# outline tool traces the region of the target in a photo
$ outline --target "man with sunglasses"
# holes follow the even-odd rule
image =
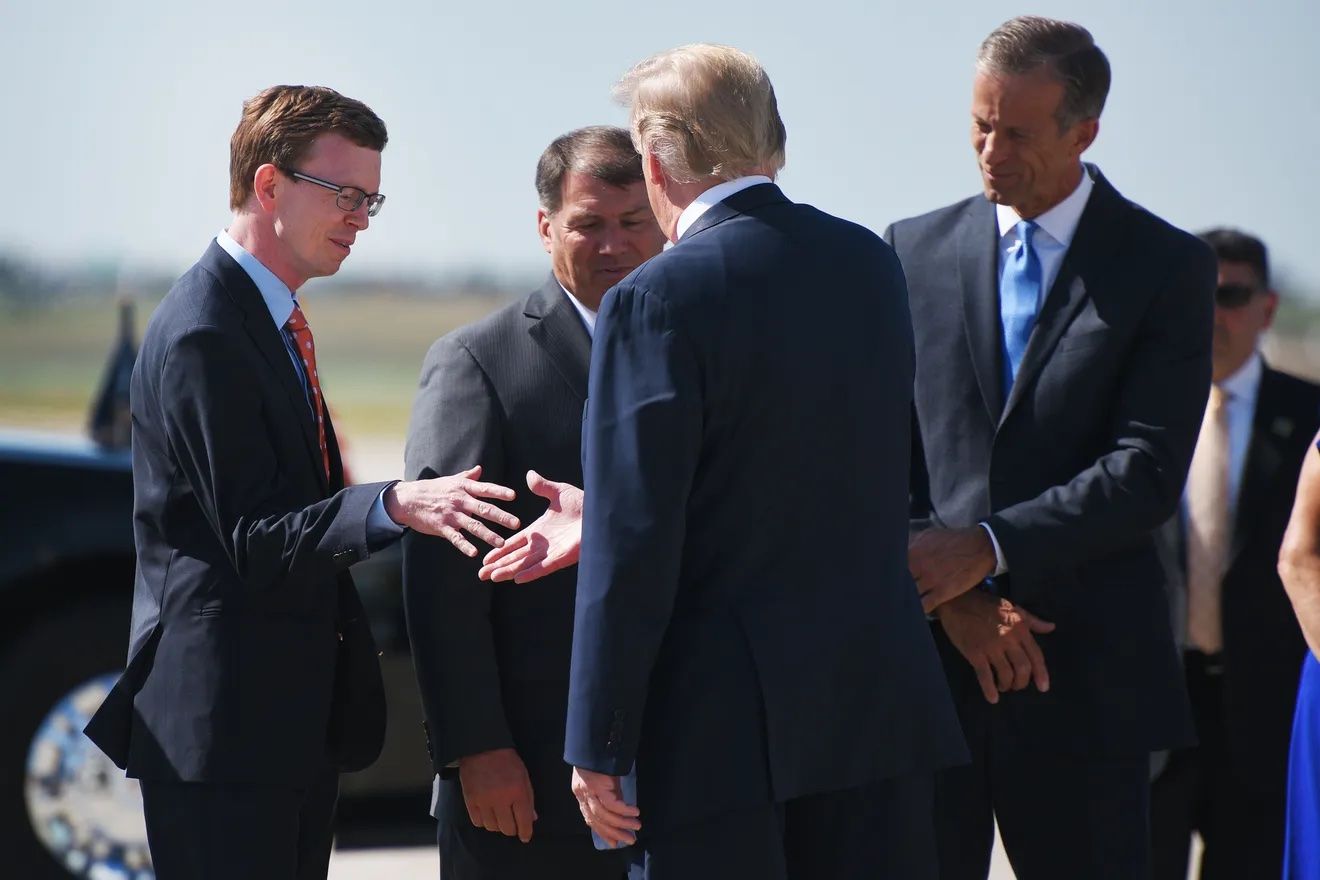
[[[384,740],[385,706],[376,649],[348,568],[399,537],[406,527],[443,537],[470,556],[477,552],[461,531],[498,547],[503,542],[481,520],[508,527],[518,520],[483,499],[512,500],[513,491],[477,481],[480,468],[429,480],[344,486],[343,468],[318,373],[313,336],[295,294],[307,279],[335,274],[385,199],[378,191],[386,127],[366,105],[325,88],[276,85],[249,100],[231,142],[229,226],[169,291],[149,323],[133,374],[131,392],[137,569],[127,669],[85,732],[115,763],[141,782],[149,844],[157,880],[233,877],[248,880],[309,880],[326,877],[340,770],[358,770],[374,761]]]
[[[1268,367],[1259,351],[1260,340],[1274,318],[1279,296],[1270,286],[1267,251],[1261,240],[1237,230],[1215,229],[1201,234],[1218,256],[1212,387],[1180,513],[1161,530],[1162,548],[1172,575],[1169,580],[1174,627],[1183,643],[1187,683],[1198,734],[1198,745],[1170,753],[1152,788],[1153,880],[1185,879],[1191,833],[1198,831],[1204,843],[1201,877],[1278,877],[1282,871],[1286,770],[1292,715],[1305,644],[1275,567],[1302,462],[1320,423],[1320,387]]]

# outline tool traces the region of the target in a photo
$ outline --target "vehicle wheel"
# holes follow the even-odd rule
[[[0,692],[3,696],[4,720],[0,725],[0,827],[6,842],[0,857],[4,875],[35,880],[152,880],[138,784],[128,779],[82,733],[82,727],[100,705],[122,669],[126,654],[129,603],[86,599],[75,607],[48,613],[23,627],[20,637],[0,655]]]

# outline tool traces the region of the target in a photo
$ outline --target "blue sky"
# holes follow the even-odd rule
[[[880,230],[891,221],[963,198],[978,188],[967,123],[973,57],[980,40],[1001,21],[1024,11],[1071,19],[1088,26],[1111,59],[1115,77],[1099,140],[1088,155],[1123,193],[1182,227],[1235,224],[1262,235],[1293,280],[1320,296],[1320,243],[1310,213],[1320,198],[1314,155],[1320,142],[1320,4],[1317,0],[1094,2],[1039,0],[1030,8],[991,0],[936,0],[903,4],[825,0],[787,4],[678,0],[656,4],[487,2],[248,2],[199,4],[177,0],[127,0],[118,4],[17,0],[0,8],[0,88],[9,136],[0,141],[0,159],[12,198],[0,217],[0,246],[50,265],[87,261],[178,273],[227,221],[227,145],[243,99],[275,81],[325,84],[370,103],[391,129],[381,183],[389,201],[340,276],[395,273],[417,275],[482,268],[507,277],[523,277],[547,266],[535,234],[532,178],[536,157],[553,136],[581,125],[626,121],[610,96],[610,85],[635,61],[664,48],[694,40],[730,43],[755,54],[771,74],[788,131],[788,163],[781,181],[789,196]]]

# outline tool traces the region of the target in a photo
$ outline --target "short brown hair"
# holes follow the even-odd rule
[[[622,188],[643,181],[641,158],[634,147],[629,132],[622,128],[610,126],[589,126],[569,132],[556,138],[543,152],[537,164],[535,182],[540,205],[548,214],[555,214],[561,206],[563,178],[570,171],[579,172],[610,185]]]
[[[230,141],[230,208],[237,211],[252,193],[254,173],[261,165],[269,163],[285,169],[296,166],[318,135],[333,131],[362,147],[382,152],[388,140],[386,128],[381,119],[365,104],[326,87],[293,85],[277,85],[264,90],[244,103],[242,117]]]
[[[1077,24],[1038,16],[1020,16],[1006,22],[994,30],[982,43],[977,58],[978,66],[984,73],[1019,75],[1043,69],[1064,86],[1065,94],[1055,115],[1060,128],[1064,130],[1085,119],[1100,117],[1111,83],[1111,72],[1108,60],[1087,29]]]
[[[778,111],[775,94],[767,73],[752,56],[731,47],[708,44],[691,44],[664,52],[642,61],[625,74],[615,88],[616,96],[630,111],[633,139],[638,149],[652,152],[671,179],[685,183],[712,177],[725,180],[760,172],[774,177],[785,164],[786,131]]]

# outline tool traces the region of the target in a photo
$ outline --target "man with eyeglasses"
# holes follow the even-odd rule
[[[1191,834],[1197,831],[1204,842],[1201,878],[1281,877],[1288,750],[1293,709],[1305,644],[1275,567],[1302,462],[1320,423],[1320,387],[1268,367],[1259,351],[1261,337],[1271,324],[1280,298],[1270,285],[1266,246],[1257,238],[1233,229],[1214,229],[1201,234],[1218,256],[1212,388],[1179,514],[1161,530],[1162,550],[1168,563],[1173,622],[1184,648],[1186,677],[1199,744],[1170,753],[1152,787],[1153,880],[1185,880]]]
[[[324,87],[275,86],[247,101],[230,146],[230,225],[172,288],[149,322],[133,375],[131,393],[137,569],[127,669],[85,732],[115,763],[141,782],[149,844],[157,880],[233,877],[248,880],[310,880],[327,876],[339,771],[365,768],[379,753],[384,736],[385,706],[376,649],[348,568],[412,529],[443,537],[471,557],[477,551],[462,532],[497,547],[503,542],[481,520],[512,528],[518,520],[483,499],[512,500],[512,490],[479,481],[480,467],[430,480],[346,486],[335,434],[322,393],[312,334],[295,294],[307,279],[334,275],[385,200],[378,189],[386,127],[366,105]]]

